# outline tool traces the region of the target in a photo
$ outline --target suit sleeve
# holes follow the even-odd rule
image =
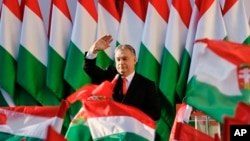
[[[95,84],[99,84],[105,80],[112,80],[116,73],[116,71],[114,67],[109,67],[106,69],[102,69],[96,65],[96,59],[87,59],[85,56],[85,60],[83,65],[83,69],[88,75],[92,80],[93,83]],[[86,52],[85,55],[86,57]]]

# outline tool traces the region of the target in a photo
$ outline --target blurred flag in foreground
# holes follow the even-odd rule
[[[0,110],[0,140],[34,140],[41,141],[45,139],[46,137],[48,126],[52,126],[57,132],[61,132],[63,121],[64,116],[68,108],[67,102],[63,101],[62,102],[60,106],[28,106],[6,107],[1,107]]]
[[[77,100],[81,100],[83,105],[81,109],[72,121],[68,130],[66,134],[66,138],[70,140],[78,141],[83,140],[90,140],[92,136],[92,140],[115,140],[113,139],[121,140],[125,140],[130,139],[139,141],[154,140],[155,134],[156,122],[154,121],[144,113],[137,108],[115,102],[116,101],[111,100],[112,92],[114,86],[117,80],[117,76],[112,82],[105,81],[99,85],[87,85],[81,88],[66,99],[71,103],[73,103]]]
[[[191,65],[190,69],[189,78],[186,94],[184,100],[186,103],[210,116],[214,119],[222,123],[223,121],[223,117],[226,115],[231,117],[235,115],[235,110],[238,102],[249,103],[250,95],[250,83],[249,79],[250,73],[250,60],[249,56],[250,50],[249,46],[233,42],[222,40],[217,40],[201,39],[196,42],[196,44],[200,44],[200,46],[194,47]]]

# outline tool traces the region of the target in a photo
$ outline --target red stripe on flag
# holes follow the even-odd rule
[[[19,6],[18,0],[3,0],[3,4],[4,4],[8,7],[10,11],[12,11],[13,14],[21,21],[22,21],[22,16],[20,11]]]
[[[209,8],[215,1],[213,0],[196,0],[195,2],[199,11],[199,18],[197,19],[200,19],[205,13]]]
[[[125,1],[136,14],[144,23],[146,15],[146,14],[148,2],[147,0],[125,0]]]
[[[189,28],[190,18],[191,18],[192,10],[191,4],[189,0],[173,0],[172,3],[172,4],[177,10],[179,14],[179,15],[181,18],[187,29]]]
[[[176,131],[174,137],[175,140],[184,141],[215,141],[213,140],[215,139],[210,136],[198,130],[197,130],[191,126],[187,124],[179,122],[176,125]]]
[[[134,118],[145,124],[150,127],[155,129],[156,127],[156,123],[148,116],[144,113],[138,109],[134,107],[126,105],[110,100],[88,100],[90,101],[86,101],[83,103],[86,109],[88,116],[88,118],[102,117],[106,116],[126,116]]]
[[[65,102],[67,101],[62,101],[61,105],[59,106],[24,106],[8,107],[2,107],[0,108],[0,112],[1,114],[1,110],[7,110],[21,113],[28,114],[36,116],[47,117],[53,117],[58,116],[56,117],[64,118],[64,116],[67,110],[69,105]]]
[[[224,6],[222,13],[224,15],[230,10],[228,9],[232,9],[230,8],[238,1],[236,0],[226,0]]]
[[[7,117],[4,113],[0,113],[0,125],[3,125],[7,123]]]
[[[55,4],[62,12],[68,19],[72,22],[72,21],[68,7],[67,2],[66,0],[53,0],[53,4]]]
[[[86,9],[96,22],[98,21],[98,18],[96,9],[95,5],[94,0],[79,0],[79,3]]]
[[[221,40],[216,40],[203,39],[195,41],[197,42],[201,42],[206,43],[208,48],[210,49],[215,53],[223,58],[236,65],[236,66],[240,66],[243,62],[244,63],[250,64],[250,56],[249,58],[250,50],[250,46],[245,44],[237,43],[229,41]]]
[[[151,3],[155,8],[161,16],[165,21],[167,24],[169,17],[169,12],[170,12],[168,4],[166,0],[150,0]]]
[[[109,14],[110,13],[119,23],[121,18],[119,13],[116,8],[116,0],[99,0],[99,2],[107,11],[108,9]]]
[[[40,17],[41,20],[43,20],[39,5],[38,0],[26,0],[26,6],[30,8],[34,13],[36,13],[37,16]]]

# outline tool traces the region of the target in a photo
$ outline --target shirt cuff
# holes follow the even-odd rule
[[[97,56],[97,54],[92,54],[94,53],[87,52],[86,57],[88,59],[95,59]]]

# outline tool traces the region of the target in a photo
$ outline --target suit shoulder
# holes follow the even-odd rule
[[[135,75],[137,78],[139,80],[143,82],[151,83],[155,83],[153,81],[145,77],[138,73],[135,73]]]

